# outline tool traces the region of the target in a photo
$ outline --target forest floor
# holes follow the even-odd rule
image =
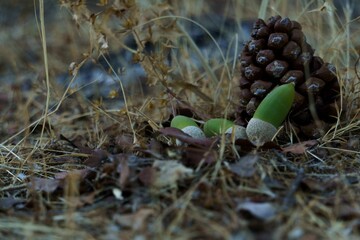
[[[0,239],[303,239],[360,239],[360,92],[359,63],[360,41],[360,9],[355,0],[347,5],[339,1],[235,0],[220,1],[140,1],[132,0],[98,1],[44,0],[0,2],[1,27],[0,32],[0,113]],[[168,128],[172,117],[177,114],[193,115],[202,123],[211,118],[228,116],[232,120],[238,104],[239,56],[244,41],[250,38],[249,27],[259,17],[266,19],[277,14],[294,19],[301,23],[308,40],[318,55],[335,65],[341,90],[341,100],[343,108],[339,109],[336,123],[320,138],[294,142],[275,141],[262,148],[256,148],[247,141],[228,142],[221,137],[195,142]],[[174,144],[177,137],[190,144],[180,146]]]

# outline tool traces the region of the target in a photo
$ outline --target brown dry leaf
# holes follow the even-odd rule
[[[151,185],[157,188],[167,187],[167,186],[171,187],[175,187],[177,183],[178,180],[184,179],[190,177],[193,173],[193,169],[185,167],[185,166],[178,162],[174,160],[158,160],[154,161],[153,166],[157,170],[156,177]]]
[[[102,163],[108,156],[110,154],[106,151],[101,149],[93,149],[82,145],[78,139],[73,140],[73,141],[64,136],[65,135],[60,134],[60,139],[65,141],[72,145],[74,147],[78,148],[81,153],[87,154],[90,156],[84,162],[84,164],[90,167],[99,167]]]
[[[245,139],[239,139],[235,140],[235,145],[240,146],[242,152],[248,152],[252,151],[255,147],[249,140]]]
[[[59,180],[64,179],[70,174],[78,174],[80,175],[82,179],[86,178],[86,177],[91,171],[88,169],[81,169],[77,170],[73,170],[71,171],[61,172],[55,173],[54,177]]]
[[[285,153],[289,153],[288,152],[295,154],[304,154],[309,147],[315,146],[315,145],[319,143],[315,140],[308,140],[310,141],[306,141],[294,144],[284,148],[281,150]]]
[[[0,199],[0,211],[4,211],[8,210],[17,204],[27,202],[25,201],[27,200],[18,198],[10,197],[5,197]]]
[[[146,167],[139,173],[138,177],[141,182],[146,186],[151,186],[153,184],[154,180],[156,177],[156,169],[152,167]]]
[[[141,182],[146,186],[151,186],[156,188],[169,187],[176,187],[177,181],[190,177],[193,173],[193,169],[186,167],[177,161],[173,160],[155,160],[152,167],[147,167],[142,170],[138,176]]]
[[[205,147],[209,147],[213,145],[218,140],[217,138],[213,139],[206,138],[202,139],[198,139],[191,137],[187,134],[186,134],[179,129],[171,127],[166,127],[158,130],[163,134],[167,136],[176,138],[182,142],[184,143],[201,146]]]
[[[124,188],[126,185],[128,181],[130,174],[130,169],[128,165],[127,158],[127,157],[123,155],[119,155],[116,157],[120,158],[119,163],[117,166],[117,171],[120,175],[119,180],[119,184],[121,188]]]
[[[191,147],[187,147],[185,150],[185,157],[180,161],[184,164],[188,166],[197,166],[202,162],[206,164],[210,164],[215,163],[218,158],[218,152],[212,149],[208,150],[208,149],[195,148]]]
[[[90,192],[90,193],[79,196],[68,196],[66,200],[68,205],[74,208],[80,208],[86,205],[90,205],[94,202],[96,195],[99,192],[93,191],[95,192]]]
[[[231,163],[229,166],[230,171],[236,174],[241,177],[252,177],[256,170],[255,165],[259,158],[259,155],[249,154],[240,159],[240,160],[234,163]]]
[[[88,204],[92,204],[94,202],[95,198],[98,193],[97,191],[92,191],[94,192],[91,192],[87,194],[82,195],[81,194],[80,199],[83,204],[83,205]]]
[[[123,151],[128,151],[134,148],[134,144],[133,143],[134,141],[132,135],[122,134],[115,137],[115,143],[117,147]]]
[[[142,208],[144,209],[139,209],[136,213],[124,214],[118,214],[114,215],[113,220],[114,218],[115,222],[122,226],[127,228],[131,228],[136,231],[140,230],[145,228],[147,224],[147,219],[152,216],[156,214],[154,209],[146,208]]]
[[[90,167],[99,167],[108,156],[108,152],[105,151],[101,149],[94,149],[96,150],[91,150],[91,152],[89,158],[84,161],[84,164]]]
[[[272,218],[276,215],[276,209],[274,205],[270,203],[245,202],[238,204],[237,209],[239,211],[246,211],[248,212],[255,217],[262,220],[268,220]]]
[[[51,179],[35,177],[32,177],[30,182],[28,184],[29,188],[33,188],[35,191],[39,191],[48,193],[52,193],[53,192],[61,185],[62,181],[58,179]]]

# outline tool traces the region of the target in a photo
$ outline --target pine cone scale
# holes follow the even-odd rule
[[[245,125],[253,115],[257,107],[261,101],[274,87],[291,82],[295,82],[295,87],[296,93],[290,116],[290,121],[301,136],[309,138],[317,137],[322,131],[321,129],[315,132],[310,128],[316,126],[321,126],[325,128],[334,118],[339,91],[339,86],[334,65],[324,62],[322,58],[314,55],[315,50],[307,42],[300,23],[280,16],[272,16],[266,22],[259,18],[254,24],[251,33],[252,38],[245,45],[240,56],[241,77],[239,80],[239,85],[241,89],[238,114],[238,123]],[[316,116],[310,111],[309,104],[315,104]]]

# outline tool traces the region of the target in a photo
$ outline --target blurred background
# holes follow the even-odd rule
[[[106,99],[113,103],[110,107],[120,107],[122,103],[119,85],[113,76],[113,71],[119,74],[129,95],[143,95],[148,91],[146,75],[141,65],[133,61],[134,53],[125,49],[121,43],[109,39],[109,48],[106,54],[106,61],[102,56],[94,54],[93,61],[86,61],[75,80],[71,81],[72,78],[68,71],[72,62],[78,64],[83,60],[85,55],[91,53],[91,38],[85,24],[79,25],[74,21],[74,17],[67,7],[70,3],[78,6],[84,1],[64,1],[50,0],[45,2],[45,22],[49,64],[52,89],[54,96],[61,96],[67,85],[71,83],[71,87],[80,92],[88,99]],[[169,3],[171,13],[189,19],[178,19],[177,21],[191,37],[205,59],[213,67],[221,63],[221,51],[227,58],[231,62],[242,47],[242,43],[249,38],[249,30],[254,19],[262,15],[267,18],[271,15],[278,14],[301,20],[306,17],[311,17],[313,11],[334,18],[344,27],[345,19],[351,19],[350,29],[357,35],[360,7],[356,0],[348,1],[284,1],[278,0],[268,1],[254,0],[250,2],[241,0],[211,1],[198,0],[189,2],[172,0],[168,1],[138,1],[143,8],[149,8],[153,5],[163,2]],[[8,88],[19,91],[28,91],[32,89],[44,90],[44,74],[43,55],[38,27],[38,1],[0,1],[0,37],[1,41],[0,50],[0,94],[8,94]],[[315,33],[305,22],[305,32],[309,31],[308,40],[317,50],[317,54],[322,55],[329,54],[321,48],[323,39],[320,34]],[[194,49],[189,49],[186,61],[191,62],[191,71],[204,72],[204,64]],[[102,2],[110,4],[123,1],[100,1],[90,0],[85,2],[90,11],[101,13],[105,8],[98,3]],[[135,40],[130,35],[124,40],[126,45],[136,51],[137,47]],[[118,19],[108,19],[109,24],[115,31],[119,23]],[[156,47],[148,44],[145,49],[148,53],[156,51]],[[265,1],[269,6],[266,11],[260,10]],[[210,35],[214,38],[220,49],[219,50]],[[323,31],[331,31],[326,25]]]

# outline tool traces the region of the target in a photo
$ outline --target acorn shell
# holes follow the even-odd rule
[[[172,120],[170,126],[176,128],[180,129],[181,130],[186,127],[191,126],[193,126],[198,127],[198,126],[195,121],[188,117],[181,115],[176,115]]]
[[[267,122],[273,125],[275,129],[279,127],[285,119],[289,112],[292,106],[294,100],[295,94],[295,88],[293,83],[288,83],[275,88],[263,99],[258,107],[255,112],[253,118],[259,119],[263,121]]]

